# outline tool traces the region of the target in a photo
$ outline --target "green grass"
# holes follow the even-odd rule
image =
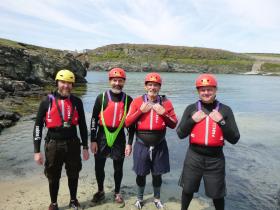
[[[275,53],[246,53],[246,55],[260,56],[263,57],[271,57],[280,58],[280,54],[275,54],[277,53],[273,54]]]
[[[184,59],[170,60],[170,62],[176,62],[185,64],[204,65],[252,65],[253,63],[253,61],[247,60],[235,60],[221,59],[217,60],[199,59],[189,59],[188,58]]]
[[[50,48],[46,48],[33,45],[22,43],[0,38],[0,46],[4,46],[14,48],[12,49],[26,50],[32,53],[46,55],[53,57],[59,58],[63,56],[64,52],[60,50]]]
[[[187,47],[173,46],[163,45],[123,44],[113,44],[92,50],[87,53],[89,60],[89,62],[93,63],[98,62],[121,62],[139,65],[140,64],[149,64],[153,63],[158,64],[165,61],[171,63],[185,64],[194,65],[206,65],[211,66],[215,65],[244,66],[252,66],[254,60],[246,55],[231,52],[223,50],[205,48]]]
[[[20,48],[24,49],[25,48],[18,43],[19,42],[10,41],[12,40],[2,39],[0,37],[0,45],[10,47],[16,48]]]
[[[267,73],[280,73],[280,63],[264,63],[261,68],[261,71]]]

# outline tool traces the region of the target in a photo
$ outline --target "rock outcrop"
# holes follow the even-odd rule
[[[28,106],[24,101],[24,97],[37,96],[44,94],[44,86],[54,84],[54,79],[58,70],[65,69],[69,69],[73,71],[76,77],[76,83],[86,83],[85,77],[87,72],[85,66],[78,60],[75,57],[71,52],[52,49],[35,46],[26,44],[3,39],[0,39],[0,132],[5,128],[14,125],[16,121],[18,121],[21,115],[12,109],[16,106],[20,107],[23,106]],[[11,104],[10,108],[7,104]]]
[[[57,50],[29,45],[21,43],[14,42],[7,40],[0,39],[0,72],[3,77],[9,78],[13,80],[18,80],[27,82],[29,84],[36,84],[42,86],[48,84],[53,83],[54,78],[57,71],[61,69],[70,69],[75,73],[76,79],[78,83],[85,83],[86,70],[82,63],[74,57],[72,53],[65,51]]]
[[[0,110],[0,134],[1,132],[4,128],[12,127],[11,126],[15,125],[16,122],[20,119],[21,115],[17,113],[12,112],[8,112]]]

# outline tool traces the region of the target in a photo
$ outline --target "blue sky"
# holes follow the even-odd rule
[[[79,0],[0,0],[0,37],[33,44],[53,48],[73,50],[91,49],[113,43],[134,43],[161,44],[215,48],[228,50],[236,52],[265,52],[280,53],[280,0],[274,0]]]

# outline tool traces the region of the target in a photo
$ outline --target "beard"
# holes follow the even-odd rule
[[[59,94],[62,96],[69,96],[71,92],[71,89],[67,88],[62,88],[58,89]]]
[[[154,97],[158,95],[159,91],[151,91],[153,90],[149,91],[148,89],[147,93],[149,96]]]
[[[215,101],[216,97],[216,95],[212,95],[208,96],[208,95],[205,96],[206,95],[200,97],[200,99],[204,102],[213,103],[211,102]]]
[[[114,85],[116,86],[112,86],[111,91],[112,89],[112,92],[116,94],[120,94],[122,91],[123,87],[118,85]]]

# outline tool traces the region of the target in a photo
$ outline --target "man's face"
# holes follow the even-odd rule
[[[207,103],[211,103],[215,100],[217,89],[216,87],[209,86],[207,87],[200,87],[196,90],[198,90],[199,98],[203,101],[201,102]]]
[[[159,83],[153,82],[147,82],[145,85],[145,90],[146,90],[148,95],[152,97],[154,97],[158,95],[161,88],[161,85]]]
[[[73,87],[73,84],[71,82],[61,81],[59,80],[57,84],[59,93],[63,96],[69,96]]]
[[[111,88],[113,92],[114,93],[121,93],[121,92],[123,88],[125,83],[125,79],[121,78],[113,78],[109,80],[110,86],[111,84]]]

